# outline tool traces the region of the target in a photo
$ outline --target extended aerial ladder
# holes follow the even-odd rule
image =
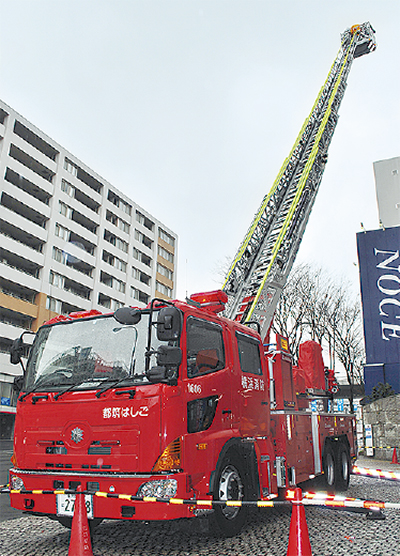
[[[285,160],[271,189],[264,199],[236,255],[224,282],[223,289],[228,296],[228,300],[224,314],[229,318],[242,322],[255,321],[259,323],[262,337],[265,337],[271,324],[280,295],[295,260],[319,187],[327,160],[327,153],[338,119],[338,110],[344,95],[348,75],[354,58],[359,57],[376,49],[375,32],[370,23],[366,22],[361,25],[355,25],[341,34],[341,46],[323,86],[320,91],[309,116],[304,123],[289,155]]]

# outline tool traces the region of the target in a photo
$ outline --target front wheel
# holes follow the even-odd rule
[[[241,501],[247,498],[248,490],[245,480],[245,465],[243,459],[234,452],[225,456],[218,467],[213,495],[214,501]],[[244,506],[233,506],[217,505],[210,516],[211,528],[218,534],[227,537],[235,536],[241,530],[247,519],[248,508]]]

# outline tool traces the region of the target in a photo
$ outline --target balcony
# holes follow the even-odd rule
[[[4,264],[9,267],[24,273],[34,278],[38,279],[39,277],[40,270],[42,266],[35,263],[30,260],[26,259],[15,253],[7,250],[0,246],[0,263]]]
[[[38,237],[24,230],[23,222],[24,218],[19,216],[13,219],[14,223],[12,224],[3,218],[7,216],[7,209],[0,208],[0,224],[1,234],[40,253],[43,251],[43,246],[46,242],[45,237]],[[43,229],[41,235],[45,236],[46,235]],[[20,226],[15,225],[13,224],[20,224]]]
[[[15,213],[25,218],[40,227],[45,229],[47,220],[49,220],[49,216],[43,214],[35,210],[29,206],[21,202],[13,197],[7,193],[3,191],[1,197],[0,204]]]
[[[38,186],[13,170],[7,167],[4,179],[15,186],[27,193],[44,204],[49,205],[49,202],[52,196],[50,193],[42,189]]]
[[[14,126],[14,133],[31,145],[47,157],[53,161],[56,161],[57,156],[60,152],[51,145],[17,120],[16,119]]]
[[[27,168],[31,170],[44,179],[49,182],[52,183],[55,172],[53,171],[15,145],[11,143],[9,153],[10,157],[15,159]]]

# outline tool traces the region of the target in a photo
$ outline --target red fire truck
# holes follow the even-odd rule
[[[228,296],[221,291],[193,296],[186,302],[153,300],[147,309],[124,307],[109,315],[79,313],[54,319],[40,328],[33,343],[27,365],[23,390],[19,398],[15,427],[13,466],[10,472],[10,487],[20,492],[11,494],[12,507],[34,513],[45,514],[69,525],[72,515],[73,495],[62,493],[53,496],[23,491],[75,489],[79,484],[87,491],[153,497],[201,500],[262,500],[276,496],[280,490],[323,473],[328,487],[344,489],[348,486],[351,460],[356,456],[354,417],[309,411],[305,398],[311,396],[310,392],[296,396],[287,341],[279,336],[277,346],[264,346],[258,332],[249,326],[218,316]],[[86,501],[89,516],[95,523],[105,518],[144,520],[187,518],[196,515],[195,505],[170,505],[138,500],[134,501],[88,495]],[[229,507],[218,505],[210,516],[214,526],[224,535],[237,534],[246,519],[247,506]],[[13,360],[19,359],[17,345]]]
[[[145,309],[122,307],[112,314],[102,315],[95,311],[58,317],[39,328],[31,348],[24,377],[18,380],[20,389],[15,425],[13,467],[10,472],[11,504],[16,508],[53,517],[68,526],[73,514],[73,494],[64,491],[84,487],[89,518],[93,524],[104,518],[148,520],[187,518],[197,514],[195,500],[252,501],[278,496],[280,489],[295,485],[317,475],[323,475],[328,489],[347,489],[351,462],[356,457],[354,417],[328,412],[330,377],[326,391],[324,364],[298,367],[293,381],[292,360],[287,340],[279,336],[274,347],[266,340],[280,294],[295,259],[327,161],[327,150],[338,120],[338,112],[353,59],[376,49],[372,25],[365,23],[346,30],[341,37],[341,49],[290,154],[261,205],[235,257],[222,290],[193,296],[187,302],[154,300]],[[224,535],[235,535],[245,522],[248,505],[216,504],[210,516],[213,526]],[[21,360],[23,341],[21,336],[12,347],[11,360],[16,363]],[[153,497],[194,502],[165,504],[152,501]],[[318,412],[309,411],[311,399],[318,399]]]

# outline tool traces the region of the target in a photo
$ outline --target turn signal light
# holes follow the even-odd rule
[[[154,467],[153,468],[153,472],[164,472],[168,471],[177,470],[181,468],[181,438],[179,437],[168,445],[158,459]]]

